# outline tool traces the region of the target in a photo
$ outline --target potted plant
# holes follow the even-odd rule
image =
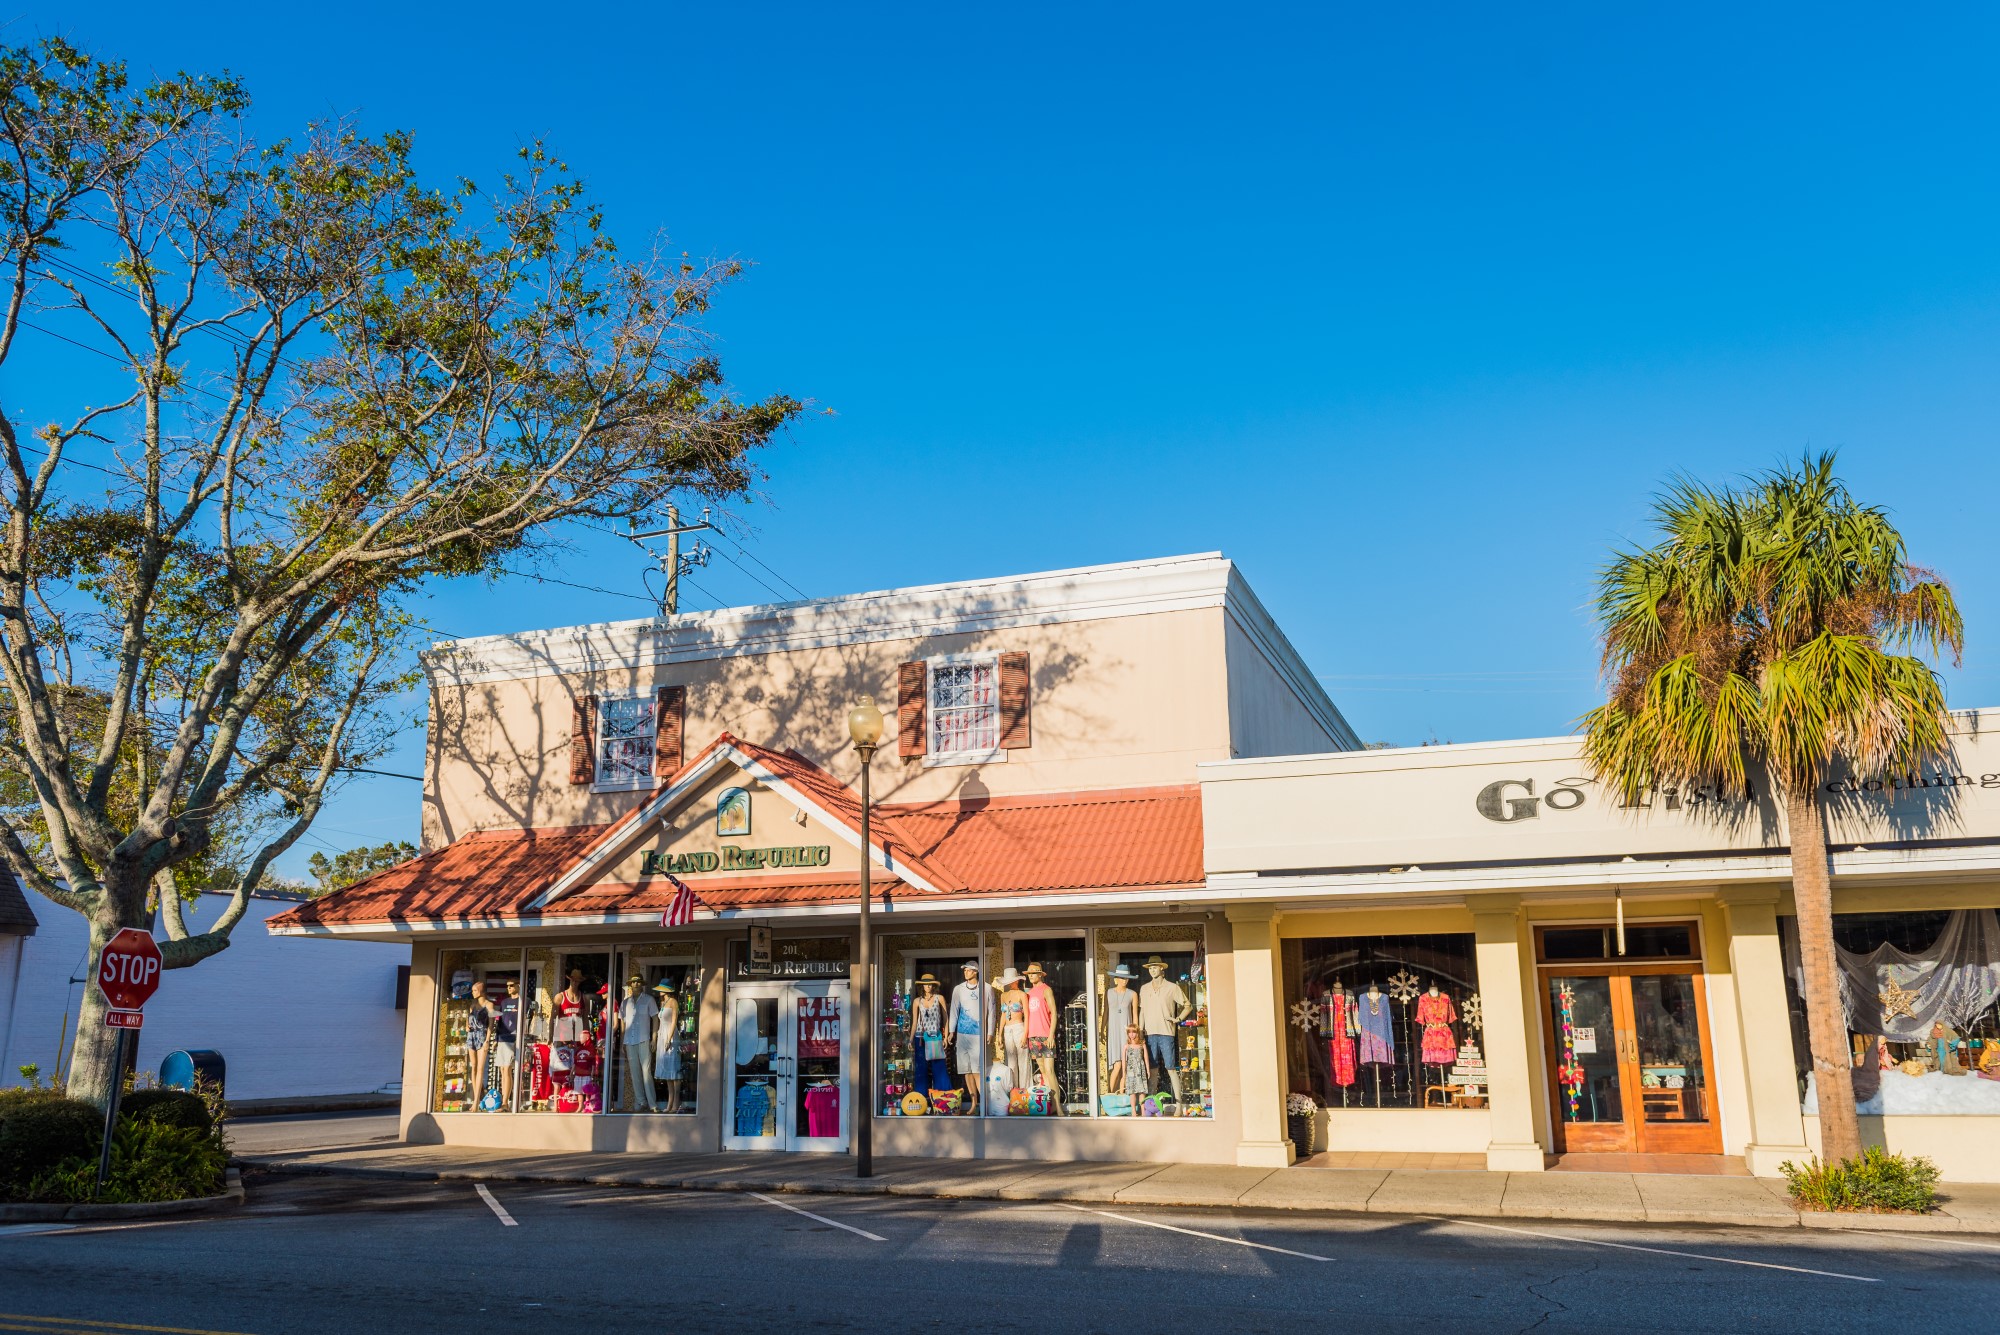
[[[1312,1152],[1319,1105],[1310,1093],[1294,1092],[1287,1096],[1286,1105],[1288,1135],[1294,1146],[1299,1159],[1308,1158]]]

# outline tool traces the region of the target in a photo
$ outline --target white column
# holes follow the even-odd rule
[[[1533,1102],[1537,1088],[1533,1075],[1526,1002],[1528,974],[1521,961],[1524,928],[1518,895],[1474,895],[1466,900],[1473,917],[1489,1089],[1490,1141],[1486,1154],[1489,1171],[1542,1172],[1545,1150],[1536,1138]]]
[[[1729,888],[1719,895],[1730,931],[1729,949],[1748,1096],[1750,1140],[1744,1147],[1745,1162],[1754,1176],[1777,1177],[1780,1163],[1810,1158],[1797,1086],[1782,954],[1775,915],[1776,887]]]
[[[1286,1133],[1280,1038],[1276,1017],[1279,1006],[1275,908],[1270,905],[1244,905],[1229,908],[1237,1042],[1236,1064],[1242,1128],[1235,1161],[1241,1166],[1284,1167],[1292,1162],[1294,1149]]]

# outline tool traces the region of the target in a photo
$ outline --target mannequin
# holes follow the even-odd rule
[[[487,995],[483,981],[472,990],[472,1005],[467,1024],[467,1045],[471,1055],[470,1076],[467,1092],[469,1109],[477,1111],[484,1093],[486,1070],[491,1053],[490,1039],[499,1010]]]
[[[1321,1013],[1322,1033],[1326,1039],[1333,1082],[1341,1090],[1344,1101],[1347,1088],[1355,1083],[1357,1072],[1355,1035],[1357,1031],[1355,996],[1336,979],[1324,996]]]
[[[1120,1054],[1127,1029],[1136,1023],[1138,994],[1129,986],[1135,975],[1128,964],[1120,963],[1108,975],[1109,985],[1104,995],[1104,1009],[1102,1031],[1105,1037],[1105,1054],[1106,1070],[1123,1058]]]
[[[664,1112],[677,1114],[682,1108],[681,1056],[679,1043],[680,1005],[672,983],[663,979],[653,988],[659,1007],[659,1016],[654,1051],[653,1079],[667,1085],[667,1101]]]
[[[952,1088],[944,1035],[946,1020],[946,1005],[938,990],[939,984],[934,975],[926,971],[917,979],[918,995],[912,998],[908,1012],[908,1039],[911,1055],[912,1089],[927,1096],[933,1091],[944,1091]]]
[[[1178,1107],[1183,1095],[1175,1030],[1192,1011],[1192,1004],[1178,983],[1166,978],[1166,963],[1159,955],[1152,955],[1144,964],[1150,979],[1139,991],[1140,1022],[1152,1064],[1165,1074]]]
[[[1052,1091],[1058,1090],[1054,1061],[1054,1028],[1058,1008],[1053,991],[1045,981],[1045,972],[1038,963],[1030,963],[1027,970],[1027,1051],[1043,1086]],[[1052,1111],[1060,1111],[1060,1098],[1051,1099]]]
[[[503,1108],[511,1112],[516,1110],[518,1093],[514,1075],[518,1060],[519,1035],[522,1001],[519,980],[511,979],[506,982],[506,995],[499,1004],[494,1024],[493,1047],[493,1062],[496,1080],[502,1091]]]
[[[1003,973],[997,985],[1001,990],[998,1008],[1004,1058],[1015,1088],[1028,1087],[1030,1076],[1026,1041],[1027,1027],[1027,995],[1020,986],[1023,980],[1019,972],[1010,966]]]
[[[624,998],[620,1003],[618,1016],[623,1055],[624,1078],[632,1096],[625,1103],[625,1111],[658,1111],[653,1079],[653,1054],[655,1043],[655,1027],[660,1015],[660,1007],[654,996],[647,992],[641,975],[633,975],[626,980]]]
[[[1459,1017],[1449,996],[1441,993],[1434,981],[1416,1003],[1415,1020],[1422,1026],[1420,1059],[1423,1064],[1449,1067],[1455,1059],[1456,1043],[1451,1026]]]
[[[986,1036],[993,1031],[992,993],[980,984],[978,963],[969,960],[961,966],[963,981],[952,991],[943,1041],[953,1057],[952,1066],[965,1085],[967,1112],[979,1110],[986,1055]]]
[[[573,1043],[583,1041],[586,1036],[585,1024],[589,1003],[585,990],[584,975],[580,969],[571,969],[565,988],[557,995],[554,1005],[555,1020],[554,1041],[560,1043]]]
[[[1358,1061],[1363,1065],[1370,1066],[1376,1106],[1381,1106],[1381,1067],[1393,1065],[1395,1058],[1391,1003],[1380,991],[1377,983],[1371,981],[1358,1001],[1356,1016],[1358,1035]]]

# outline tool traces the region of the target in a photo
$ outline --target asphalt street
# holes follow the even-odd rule
[[[276,1335],[469,1329],[484,1332],[575,1330],[905,1332],[1017,1327],[1025,1331],[1371,1331],[1906,1331],[1918,1323],[1982,1329],[2000,1312],[2000,1239],[1371,1218],[977,1201],[671,1192],[577,1186],[439,1184],[251,1175],[251,1204],[232,1214],[134,1223],[0,1227],[0,1331],[168,1330]]]

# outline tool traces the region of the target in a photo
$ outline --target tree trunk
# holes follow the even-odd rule
[[[1803,974],[1802,989],[1818,1102],[1822,1161],[1834,1164],[1861,1154],[1848,1030],[1838,987],[1838,965],[1834,947],[1831,870],[1824,815],[1817,784],[1791,784],[1786,793],[1795,907]]]
[[[114,1081],[123,1077],[114,1068],[117,1033],[103,1024],[107,1006],[97,983],[99,955],[109,939],[125,926],[151,929],[143,880],[137,889],[114,885],[108,877],[100,906],[89,918],[90,932],[82,999],[76,1032],[72,1044],[66,1084],[67,1094],[102,1107],[108,1103]]]

